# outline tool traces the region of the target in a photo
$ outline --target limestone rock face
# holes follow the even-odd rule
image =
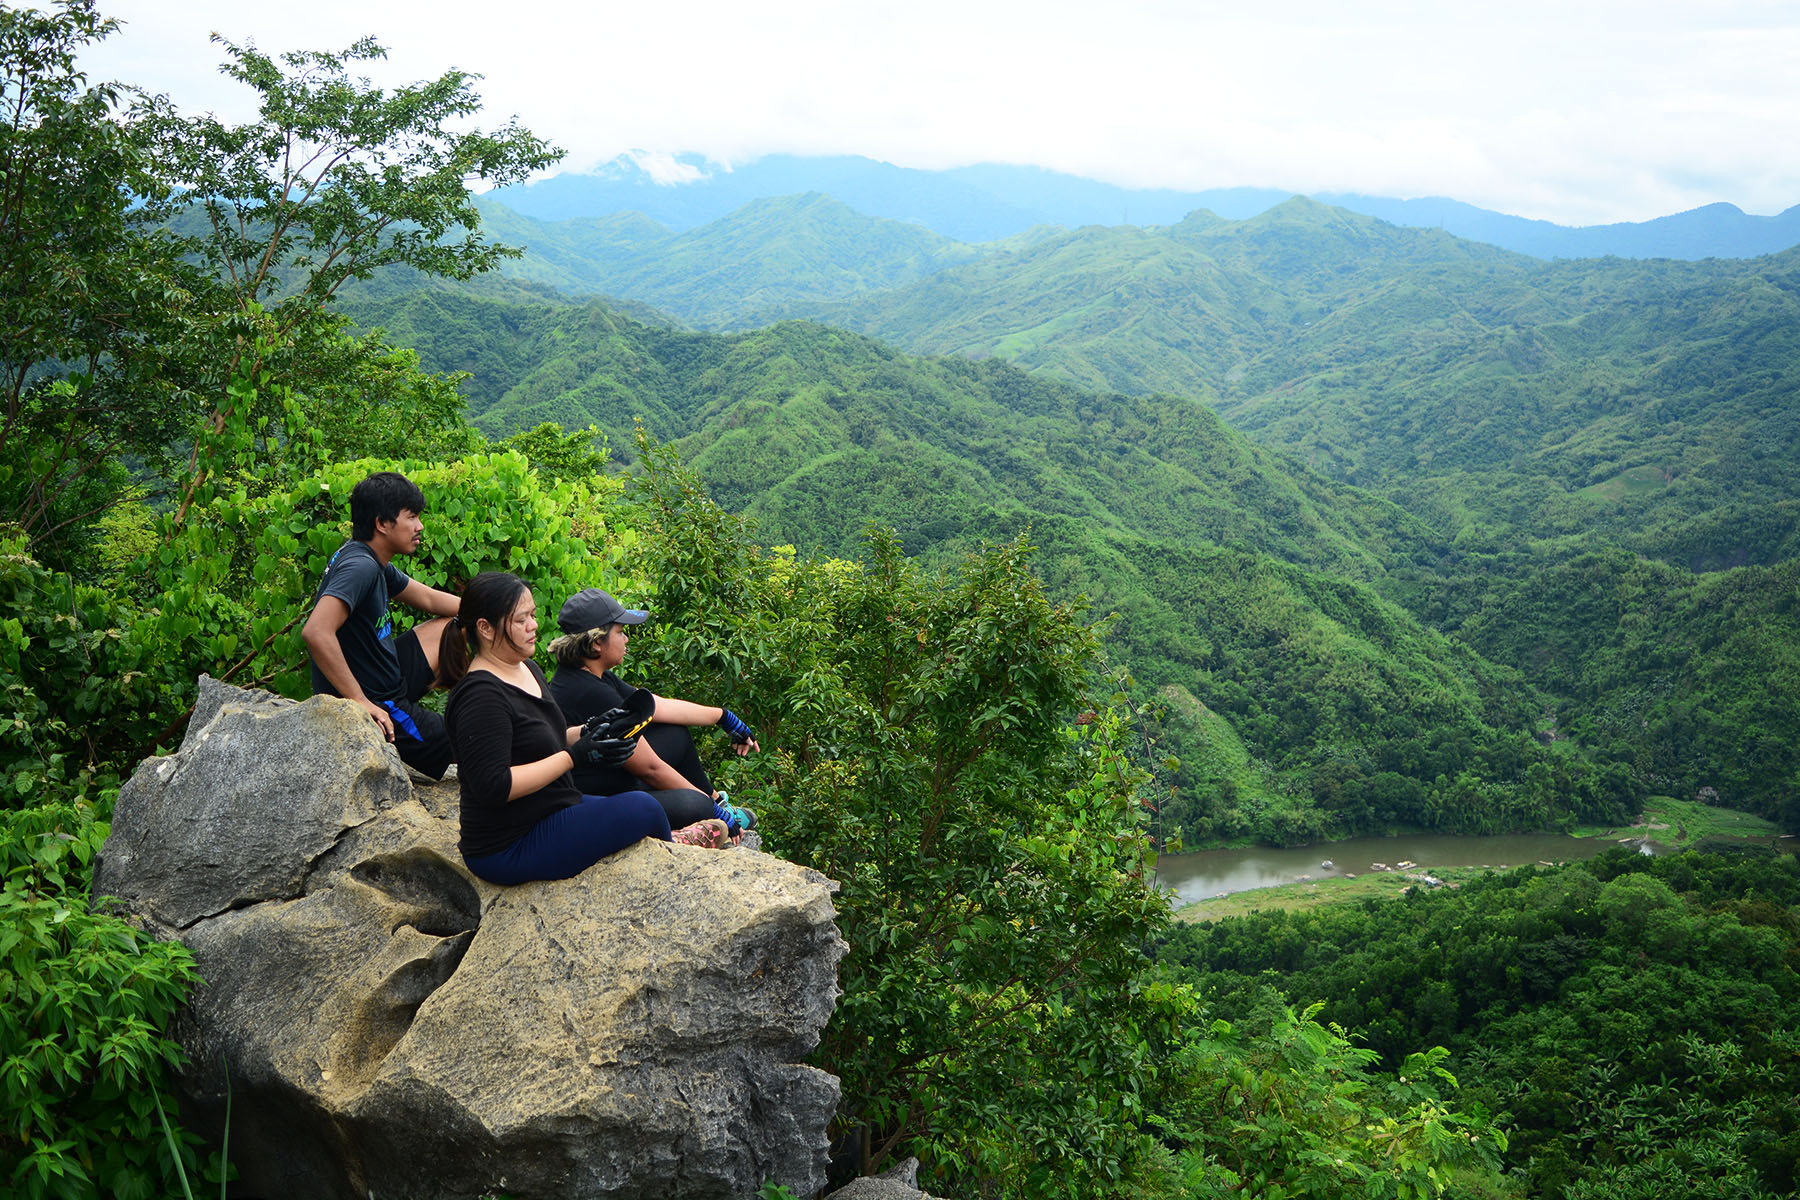
[[[177,1027],[191,1063],[183,1081],[186,1119],[217,1136],[230,1098],[230,1156],[242,1174],[238,1194],[265,1197],[656,1197],[750,1197],[769,1179],[809,1196],[824,1184],[828,1123],[838,1100],[837,1079],[800,1063],[833,1010],[842,943],[824,876],[762,854],[641,842],[567,881],[498,888],[470,876],[457,853],[457,784],[417,785],[356,705],[322,697],[298,704],[207,682],[187,738],[176,755],[145,761],[121,793],[111,835],[95,868],[95,895],[110,895],[159,935],[178,938],[193,951],[203,981]]]

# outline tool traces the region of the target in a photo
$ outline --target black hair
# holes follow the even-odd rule
[[[516,575],[503,572],[483,572],[472,579],[462,594],[458,614],[451,629],[458,630],[464,635],[460,639],[452,637],[448,628],[440,646],[438,680],[445,687],[452,687],[466,675],[471,661],[480,650],[476,623],[485,619],[495,631],[503,630],[528,585]]]
[[[353,538],[366,543],[373,538],[378,521],[398,519],[402,512],[408,510],[421,515],[425,510],[425,499],[419,488],[403,475],[396,472],[388,471],[372,474],[354,486],[350,496],[350,507]]]

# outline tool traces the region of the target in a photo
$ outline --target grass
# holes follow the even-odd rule
[[[1252,889],[1189,904],[1176,912],[1176,919],[1183,921],[1211,921],[1244,916],[1257,911],[1302,911],[1334,905],[1358,904],[1367,899],[1396,899],[1409,887],[1420,886],[1415,876],[1425,872],[1364,872],[1352,878],[1338,877]],[[1453,886],[1486,873],[1480,866],[1434,869],[1429,875]]]
[[[1237,790],[1238,806],[1247,810],[1275,806],[1283,801],[1279,791],[1272,786],[1266,771],[1257,763],[1229,720],[1210,709],[1181,684],[1169,684],[1158,690],[1157,697],[1167,707],[1169,719],[1186,724],[1195,734],[1188,756],[1201,775],[1214,780],[1229,779]],[[1243,844],[1252,844],[1252,839],[1246,838]],[[1217,848],[1210,842],[1206,848]]]
[[[1617,504],[1627,499],[1667,489],[1668,479],[1664,468],[1652,464],[1630,468],[1613,478],[1576,490],[1575,495],[1600,503]]]
[[[1634,824],[1614,827],[1582,826],[1573,831],[1575,836],[1614,838],[1646,836],[1677,849],[1689,849],[1705,838],[1764,838],[1776,836],[1778,830],[1772,822],[1748,813],[1665,796],[1653,796],[1646,799],[1643,814]]]

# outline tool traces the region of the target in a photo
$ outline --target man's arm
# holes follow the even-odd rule
[[[303,628],[303,639],[315,665],[340,696],[360,704],[381,729],[386,739],[391,742],[395,736],[391,716],[386,710],[368,699],[348,666],[337,636],[338,630],[350,616],[350,607],[337,596],[326,595],[320,597]]]
[[[459,613],[461,598],[451,593],[431,588],[415,579],[409,579],[408,583],[393,599],[435,616],[454,617]]]

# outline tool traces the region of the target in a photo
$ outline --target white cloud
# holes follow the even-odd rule
[[[1800,93],[1792,82],[1800,51],[1800,9],[1785,0],[1516,0],[1501,7],[1394,0],[1297,0],[1262,11],[1208,1],[918,0],[907,6],[800,0],[765,6],[712,2],[520,3],[502,12],[464,0],[247,6],[239,0],[101,0],[128,28],[88,61],[91,71],[169,92],[180,105],[233,115],[234,87],[215,73],[220,54],[204,40],[213,27],[265,50],[340,48],[371,32],[392,50],[375,75],[387,83],[423,78],[451,66],[480,73],[490,122],[512,115],[569,150],[568,167],[582,170],[639,147],[660,182],[676,183],[695,172],[676,153],[740,163],[766,153],[862,154],[909,166],[940,167],[990,161],[1035,164],[1134,185],[1196,189],[1241,185],[1412,196],[1446,195],[1488,207],[1572,224],[1641,219],[1721,200],[1767,214],[1800,200]]]
[[[681,160],[671,153],[631,150],[625,155],[656,184],[664,186],[674,186],[698,182],[706,178],[708,173],[695,163]]]

